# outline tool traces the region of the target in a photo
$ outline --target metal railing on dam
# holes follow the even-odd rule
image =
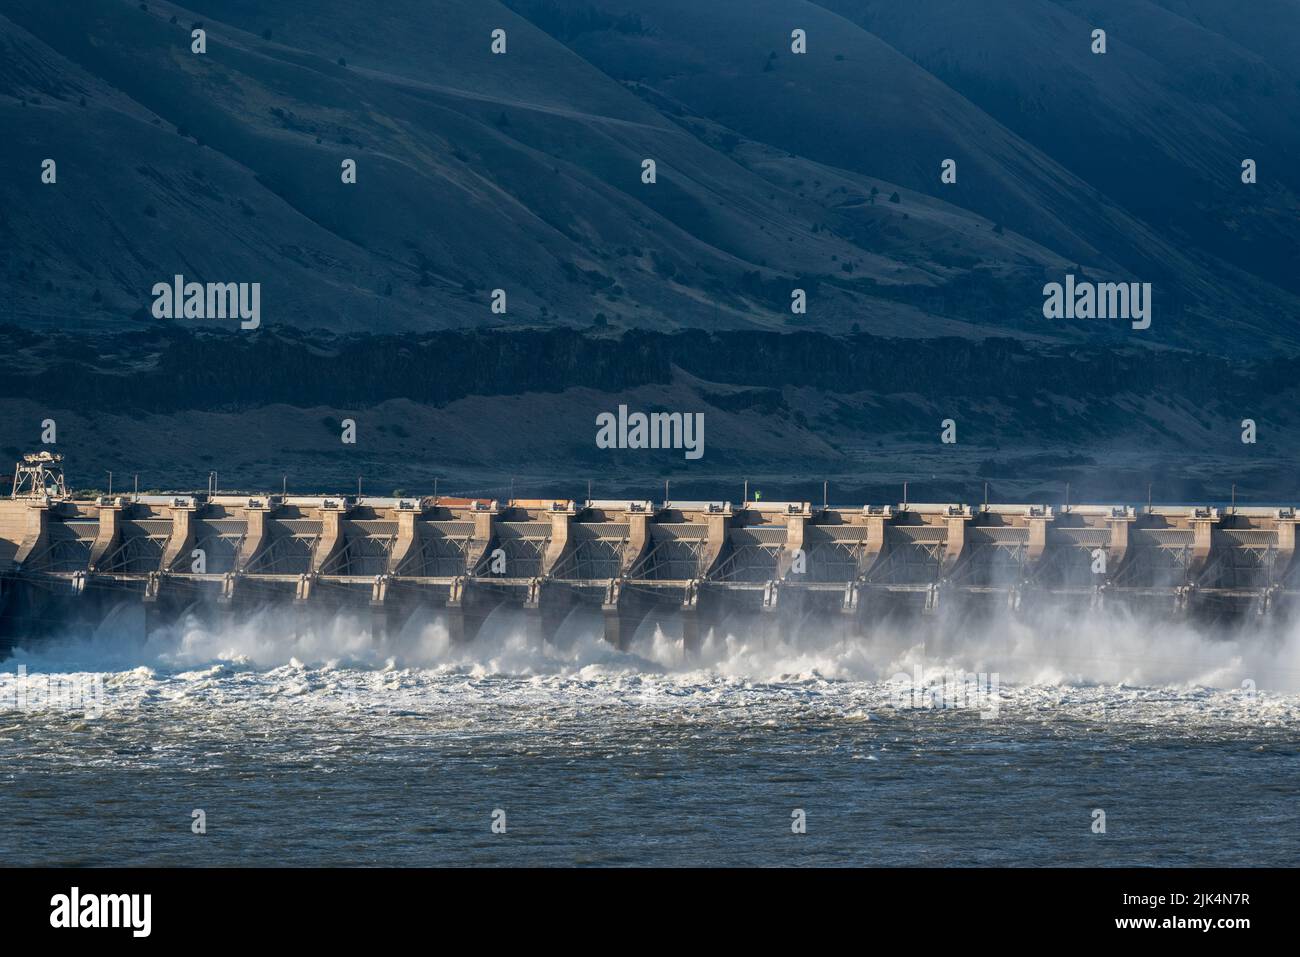
[[[624,647],[643,620],[678,616],[688,650],[725,614],[754,615],[756,621],[785,624],[816,612],[850,628],[893,613],[932,612],[949,603],[1023,613],[1067,601],[1090,607],[1119,602],[1174,615],[1236,616],[1269,613],[1291,603],[1297,591],[1295,508],[1259,508],[917,504],[817,508],[806,502],[690,502],[526,500],[226,494],[126,495],[84,500],[39,489],[0,502],[0,634],[27,636],[74,614],[97,616],[123,601],[142,601],[152,623],[199,605],[232,613],[276,601],[328,608],[352,605],[368,608],[377,629],[393,630],[420,604],[443,608],[453,640],[470,641],[488,613],[503,603],[522,608],[539,639],[550,640],[565,617],[581,602],[602,609],[607,640]]]

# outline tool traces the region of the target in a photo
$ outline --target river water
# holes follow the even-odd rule
[[[959,619],[899,625],[853,640],[811,626],[785,640],[715,632],[692,661],[657,626],[644,626],[626,653],[602,642],[598,617],[579,612],[566,623],[555,646],[532,647],[511,612],[494,613],[474,643],[453,648],[435,612],[418,613],[400,634],[376,644],[361,621],[343,616],[304,626],[272,611],[217,632],[192,619],[143,643],[129,610],[85,638],[24,646],[0,666],[0,863],[12,865],[1192,865],[1296,865],[1300,860],[1300,647],[1295,633],[1204,634],[1186,626],[1108,618],[1030,627],[1012,619],[973,626]]]

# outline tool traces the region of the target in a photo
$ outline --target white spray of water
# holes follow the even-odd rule
[[[30,670],[116,672],[143,667],[173,674],[223,663],[249,669],[268,669],[292,663],[356,669],[413,668],[481,676],[711,675],[762,682],[808,677],[874,682],[917,670],[998,673],[1004,684],[1074,686],[1086,685],[1248,687],[1284,693],[1300,693],[1300,623],[1273,631],[1250,621],[1231,629],[1214,629],[1166,619],[1141,619],[1122,612],[1050,615],[1031,622],[1007,614],[975,622],[954,614],[880,624],[864,635],[848,636],[827,619],[810,618],[797,631],[774,634],[728,619],[710,632],[696,655],[685,655],[676,617],[643,624],[626,652],[605,643],[598,611],[580,608],[565,621],[554,643],[537,644],[526,636],[522,612],[503,608],[491,613],[473,642],[453,646],[440,613],[420,608],[397,634],[376,640],[363,616],[346,613],[306,615],[294,608],[271,608],[218,628],[191,616],[144,639],[138,606],[110,616],[89,640],[49,640],[19,649],[4,669],[21,660]]]

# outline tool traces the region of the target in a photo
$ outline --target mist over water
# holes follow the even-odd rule
[[[950,609],[934,616],[886,619],[852,635],[830,617],[810,616],[792,630],[771,634],[743,619],[725,618],[707,634],[699,652],[689,656],[682,646],[680,620],[675,616],[643,622],[626,652],[603,641],[600,614],[582,607],[566,618],[553,642],[540,643],[526,636],[522,611],[501,608],[491,612],[474,641],[454,646],[439,611],[419,607],[397,634],[375,638],[364,615],[352,613],[304,613],[301,609],[272,606],[220,625],[192,613],[144,638],[143,610],[127,602],[114,609],[89,637],[65,634],[17,645],[13,657],[0,668],[11,673],[18,662],[42,672],[115,672],[146,668],[174,674],[223,663],[260,671],[286,665],[364,670],[397,668],[515,678],[648,675],[778,682],[811,677],[842,682],[880,682],[913,670],[998,673],[1004,685],[1083,687],[1103,684],[1136,687],[1181,686],[1239,690],[1247,680],[1258,690],[1285,695],[1300,693],[1300,622],[1246,620],[1229,626],[1158,616],[1138,616],[1121,609],[1081,612],[1060,608],[1025,618],[1007,613],[973,619]]]

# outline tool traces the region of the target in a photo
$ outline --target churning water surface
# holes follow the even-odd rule
[[[436,612],[419,612],[397,636],[375,643],[362,620],[329,616],[304,625],[280,609],[217,630],[193,619],[141,642],[138,606],[107,621],[91,639],[33,642],[0,665],[0,863],[15,865],[310,865],[605,864],[628,865],[1294,865],[1300,862],[1300,630],[1205,633],[1183,624],[1060,615],[1034,625],[1010,618],[977,624],[956,617],[886,626],[865,637],[843,638],[813,623],[792,637],[762,639],[720,628],[692,661],[655,625],[644,626],[627,653],[603,643],[597,614],[574,613],[553,645],[532,647],[515,612],[495,612],[473,644],[452,647]],[[943,706],[919,688],[952,671],[998,676],[992,694]],[[88,709],[70,700],[70,687],[98,689]],[[206,835],[191,832],[196,809],[204,812]]]

